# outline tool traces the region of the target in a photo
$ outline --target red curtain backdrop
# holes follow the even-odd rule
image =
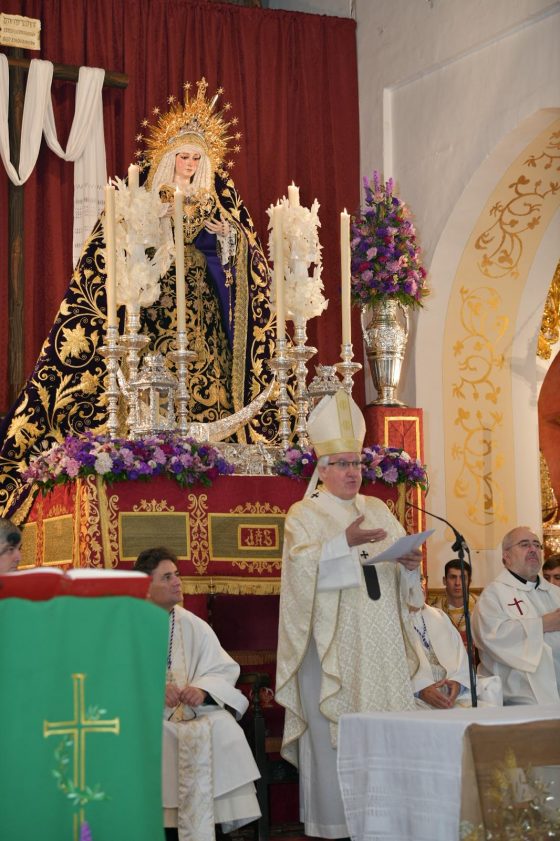
[[[103,89],[108,175],[124,175],[134,155],[140,123],[144,116],[153,121],[152,108],[166,109],[168,95],[181,96],[183,82],[206,76],[211,93],[221,85],[243,132],[242,151],[235,158],[233,177],[265,245],[268,239],[266,209],[294,182],[300,186],[302,203],[309,206],[315,197],[319,200],[325,286],[330,308],[322,318],[309,323],[310,342],[320,349],[313,362],[334,363],[340,355],[339,214],[344,207],[354,211],[359,203],[359,146],[355,22],[347,19],[178,0],[3,0],[1,11],[41,19],[41,53],[25,51],[26,57],[47,59],[60,64],[97,66],[129,74],[127,90]],[[71,272],[73,165],[60,160],[43,142],[36,169],[25,186],[25,368],[29,375],[65,291]],[[0,166],[0,304],[2,316],[0,334],[0,410],[7,410],[7,361],[8,177]],[[52,90],[59,141],[65,146],[74,111],[75,84],[54,80]],[[362,349],[356,326],[354,345]],[[361,378],[357,398],[364,393]]]

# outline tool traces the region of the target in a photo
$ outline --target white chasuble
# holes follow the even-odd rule
[[[335,745],[338,719],[342,713],[414,709],[414,700],[410,682],[410,671],[418,665],[411,643],[405,640],[402,618],[408,610],[406,603],[423,604],[418,570],[410,573],[397,563],[383,562],[376,565],[381,594],[379,601],[372,601],[367,594],[361,563],[393,544],[405,531],[383,502],[373,497],[359,496],[349,501],[341,500],[321,490],[292,506],[286,520],[281,587],[276,699],[286,710],[282,755],[294,764],[298,765],[298,741],[307,728],[309,715],[315,710],[304,709],[298,684],[298,674],[313,636],[320,664],[319,710],[330,724],[331,743]],[[382,528],[388,533],[385,541],[349,548],[344,533],[349,524],[362,514],[366,517],[362,528]]]
[[[559,702],[560,668],[560,632],[544,632],[541,616],[560,608],[560,589],[541,578],[537,588],[534,582],[521,582],[505,568],[496,579],[486,587],[477,602],[473,615],[473,635],[480,654],[479,675],[498,675],[502,681],[505,704],[550,704]]]

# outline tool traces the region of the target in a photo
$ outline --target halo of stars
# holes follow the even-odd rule
[[[219,87],[213,97],[207,99],[206,94],[208,86],[207,81],[203,78],[196,82],[196,94],[191,96],[192,83],[188,82],[183,83],[184,101],[182,105],[173,94],[167,98],[169,109],[162,114],[160,107],[154,107],[151,114],[158,119],[153,125],[145,118],[141,123],[141,130],[136,136],[136,142],[140,144],[145,143],[145,150],[137,149],[135,156],[143,167],[150,165],[150,175],[154,174],[161,160],[165,155],[188,142],[198,142],[202,145],[209,157],[212,170],[226,176],[235,164],[232,159],[225,160],[229,152],[239,153],[242,134],[238,131],[230,135],[230,128],[238,124],[237,116],[227,120],[225,116],[232,108],[231,103],[225,103],[222,110],[215,110],[217,100],[224,93],[223,88]],[[233,148],[229,148],[230,141],[235,141]]]

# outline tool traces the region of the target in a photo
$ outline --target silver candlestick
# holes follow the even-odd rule
[[[277,400],[279,423],[279,434],[282,448],[285,450],[289,448],[290,433],[290,429],[288,408],[290,404],[287,388],[288,377],[288,373],[292,366],[292,362],[287,349],[287,343],[285,338],[281,339],[277,339],[275,357],[269,362],[269,366],[275,375],[279,390]]]
[[[293,361],[296,384],[296,404],[297,410],[295,432],[300,446],[305,449],[309,443],[307,432],[307,419],[309,408],[309,397],[307,387],[307,363],[310,358],[317,353],[317,348],[305,345],[307,338],[306,327],[307,321],[299,317],[294,323],[294,344],[288,351],[288,355]]]
[[[126,350],[126,360],[129,378],[125,379],[121,371],[121,388],[127,400],[128,406],[128,414],[127,421],[129,432],[135,430],[141,419],[136,383],[138,376],[141,350],[150,342],[149,337],[142,335],[138,332],[140,327],[140,311],[127,308],[126,333],[121,339],[121,344]]]
[[[353,348],[352,343],[341,344],[341,357],[343,361],[334,366],[342,378],[342,387],[350,396],[353,388],[353,377],[362,367],[361,363],[353,362]]]
[[[108,412],[107,429],[111,439],[115,439],[118,434],[118,404],[120,393],[118,383],[119,361],[123,354],[119,341],[118,326],[112,326],[107,328],[106,335],[106,344],[99,349],[100,354],[105,357],[107,372],[107,385],[106,392],[107,396]]]
[[[188,375],[188,363],[197,356],[195,351],[188,350],[187,345],[187,336],[186,331],[178,331],[177,336],[177,350],[170,354],[170,358],[175,362],[177,381],[177,390],[175,399],[177,416],[177,425],[181,434],[187,435],[189,430],[188,413],[188,404],[190,396],[187,383]]]

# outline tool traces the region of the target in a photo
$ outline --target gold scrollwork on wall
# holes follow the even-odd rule
[[[482,274],[490,278],[502,278],[508,275],[514,278],[519,277],[519,264],[523,253],[524,237],[541,223],[543,204],[548,196],[556,194],[560,189],[560,180],[552,180],[544,177],[544,171],[549,170],[555,165],[556,171],[560,165],[560,132],[553,132],[545,148],[539,155],[531,154],[524,163],[525,167],[535,169],[535,178],[522,172],[509,187],[510,195],[505,201],[498,200],[490,209],[490,215],[496,219],[476,240],[475,248],[483,253],[478,265]]]
[[[505,364],[504,354],[495,350],[509,327],[509,319],[504,310],[501,297],[495,289],[484,287],[469,289],[462,287],[460,291],[460,321],[462,333],[453,346],[453,353],[460,376],[452,385],[452,395],[459,401],[454,420],[455,427],[461,431],[462,444],[454,442],[450,456],[458,464],[453,485],[453,492],[456,499],[467,500],[466,512],[470,521],[483,526],[495,521],[505,521],[504,498],[503,489],[496,475],[496,468],[502,467],[504,456],[499,449],[500,430],[503,424],[503,415],[498,409],[501,396],[501,387],[496,377],[496,372],[502,370]]]
[[[192,493],[188,495],[188,504],[187,509],[190,514],[189,522],[190,530],[191,560],[198,574],[202,575],[207,571],[209,556],[208,521],[208,498],[206,494],[196,494]]]
[[[495,352],[508,327],[509,319],[503,311],[501,296],[494,289],[483,287],[469,290],[463,287],[460,291],[461,303],[460,320],[464,335],[454,343],[453,351],[461,377],[452,384],[452,395],[461,402],[455,413],[454,426],[463,432],[462,444],[454,443],[450,456],[459,465],[453,485],[454,497],[468,501],[467,512],[470,520],[480,525],[496,520],[503,521],[504,500],[503,491],[494,470],[503,464],[503,454],[495,450],[504,416],[497,408],[501,398],[501,387],[495,377],[496,371],[503,369],[505,362],[503,353]]]
[[[506,510],[502,485],[496,480],[495,469],[503,465],[503,454],[496,452],[495,442],[499,437],[499,429],[502,424],[502,416],[498,411],[486,414],[481,411],[470,412],[460,408],[456,422],[465,435],[462,446],[453,446],[452,458],[458,462],[459,467],[453,486],[454,495],[459,499],[467,501],[466,511],[471,522],[484,526],[496,521],[507,522]]]
[[[460,322],[462,329],[462,336],[456,340],[453,346],[453,355],[457,361],[460,378],[452,384],[452,396],[461,400],[485,401],[497,406],[501,390],[493,378],[494,371],[504,368],[505,361],[503,353],[496,353],[496,345],[504,335],[509,324],[509,318],[501,311],[502,299],[496,291],[488,287],[469,289],[462,287],[460,291]]]
[[[540,242],[558,206],[560,195],[560,131],[558,120],[529,142],[491,190],[475,224],[457,267],[449,305],[443,366],[449,419],[446,436],[448,458],[446,473],[449,490],[448,509],[450,517],[466,517],[471,525],[471,540],[480,546],[497,540],[498,530],[515,512],[515,482],[512,476],[514,425],[511,385],[511,350],[524,286]],[[555,326],[558,330],[559,291],[549,310],[556,308]],[[496,528],[495,534],[485,530]]]
[[[545,304],[538,340],[537,355],[543,359],[550,359],[552,352],[552,347],[560,340],[560,260],[557,265]]]

